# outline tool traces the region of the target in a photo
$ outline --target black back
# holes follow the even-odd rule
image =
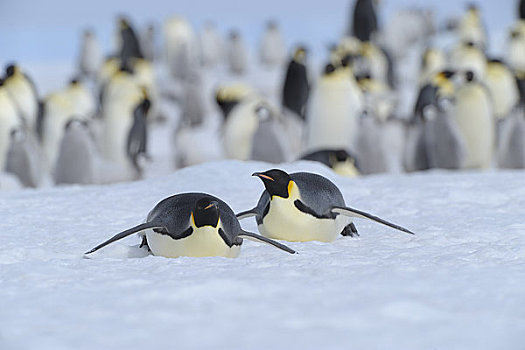
[[[425,84],[420,90],[416,102],[414,110],[414,118],[422,119],[422,114],[425,107],[429,105],[436,105],[437,101],[437,95],[438,89],[435,85],[429,84]]]
[[[521,19],[525,19],[525,0],[521,0],[519,6],[519,18]]]
[[[303,119],[305,118],[305,107],[309,94],[309,86],[306,66],[292,59],[287,68],[283,89],[282,98],[282,105],[294,112]]]
[[[140,173],[142,170],[138,163],[139,156],[147,155],[147,122],[146,118],[150,103],[148,99],[144,99],[135,109],[133,113],[134,122],[128,134],[126,146],[128,156],[136,170]]]
[[[211,195],[203,193],[182,193],[167,198],[158,203],[150,212],[147,218],[147,222],[153,222],[165,228],[167,232],[162,231],[177,240],[179,235],[188,229],[190,221],[190,214],[195,208],[198,201],[205,197],[212,201],[218,202],[219,217],[225,234],[226,243],[230,246],[234,244],[235,238],[242,230],[240,225],[232,209],[223,201]]]
[[[333,169],[335,162],[343,162],[349,159],[354,160],[354,165],[358,171],[360,170],[356,158],[352,154],[347,151],[343,149],[325,149],[316,151],[304,155],[299,159],[306,160],[317,161]]]
[[[143,56],[137,36],[135,32],[131,26],[128,25],[120,29],[120,34],[122,42],[122,47],[119,55],[121,60],[121,62],[128,63],[131,58],[143,58]]]
[[[358,38],[362,42],[370,41],[372,35],[378,28],[378,22],[377,17],[374,6],[371,0],[356,0],[353,13],[352,31],[351,34]]]

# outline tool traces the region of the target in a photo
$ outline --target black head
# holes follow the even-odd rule
[[[355,55],[347,54],[341,59],[341,65],[344,67],[348,67],[352,65],[352,64],[356,58],[356,56]]]
[[[262,180],[265,187],[268,192],[271,196],[278,196],[284,198],[289,198],[289,184],[291,180],[290,175],[283,171],[279,169],[273,169],[265,172],[257,172],[252,174],[252,176],[257,176]]]
[[[219,219],[219,203],[213,198],[209,197],[205,197],[198,200],[193,211],[193,219],[196,227],[200,227],[207,226],[217,227]]]
[[[16,70],[16,65],[14,64],[9,64],[6,68],[6,76],[9,77],[13,76],[15,74]]]
[[[465,74],[466,79],[468,82],[472,82],[473,81],[475,77],[474,72],[470,71],[467,71]]]
[[[449,70],[445,70],[439,73],[442,74],[446,79],[450,79],[451,78],[455,75],[455,71]]]
[[[324,75],[329,75],[335,72],[336,68],[333,64],[330,63],[326,65],[324,69]]]

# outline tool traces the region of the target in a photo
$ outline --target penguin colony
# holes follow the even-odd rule
[[[315,53],[325,57],[323,67],[313,66],[311,50],[303,43],[296,43],[288,52],[278,22],[269,20],[261,37],[258,58],[254,60],[241,32],[234,28],[224,37],[216,24],[208,21],[199,33],[181,16],[170,17],[162,24],[148,23],[140,31],[123,15],[116,20],[116,46],[105,58],[93,29],[87,29],[81,34],[76,73],[62,89],[43,96],[22,66],[8,61],[0,83],[0,164],[4,170],[16,176],[24,186],[76,183],[80,184],[107,183],[140,179],[145,175],[154,159],[150,152],[151,128],[172,128],[167,145],[174,169],[216,159],[260,160],[276,164],[299,159],[319,161],[341,174],[353,176],[385,172],[410,172],[436,168],[453,169],[524,168],[525,164],[525,25],[523,0],[516,4],[517,22],[510,23],[504,48],[498,57],[488,57],[490,39],[484,26],[481,8],[471,4],[445,26],[435,22],[429,10],[399,11],[388,21],[381,20],[381,4],[371,0],[350,1],[347,31],[323,53]],[[420,70],[408,78],[402,68],[409,55],[420,56]],[[253,84],[253,73],[263,71],[276,78],[273,84]],[[448,36],[450,43],[446,48],[433,45],[437,36]],[[404,39],[395,41],[396,33]]]
[[[199,34],[184,17],[171,17],[160,26],[151,23],[138,32],[128,17],[117,18],[115,47],[105,58],[93,30],[82,32],[76,73],[63,89],[42,96],[24,68],[15,63],[8,63],[0,81],[0,165],[27,187],[36,187],[48,184],[94,184],[141,179],[152,161],[148,145],[151,127],[173,127],[169,143],[174,169],[220,158],[280,163],[300,159],[321,162],[345,177],[384,172],[421,171],[436,168],[450,169],[525,168],[525,0],[516,4],[517,20],[511,24],[501,57],[487,57],[490,41],[484,26],[481,9],[472,4],[446,26],[434,25],[431,11],[402,11],[384,27],[380,15],[380,4],[372,0],[352,0],[346,34],[326,50],[321,74],[313,74],[310,49],[301,42],[288,52],[277,21],[268,21],[254,66],[241,31],[233,29],[223,38],[214,22],[208,22]],[[366,218],[413,235],[410,230],[360,210],[347,207],[339,188],[322,176],[303,172],[288,174],[278,169],[253,174],[261,180],[265,188],[255,208],[236,214],[220,199],[205,193],[183,193],[164,199],[148,214],[146,222],[118,234],[86,253],[90,254],[110,243],[138,232],[142,248],[153,254],[167,257],[190,256],[237,256],[244,238],[266,243],[289,253],[296,252],[275,240],[332,242],[337,236],[359,236],[352,218]],[[248,77],[259,69],[277,73],[279,90],[264,84],[252,85]],[[420,69],[415,80],[404,77],[400,67],[411,51],[420,56]],[[242,230],[239,220],[254,215],[260,235]],[[454,41],[447,49],[433,45],[434,38],[445,31]],[[411,99],[399,93],[410,83],[415,98]],[[393,34],[405,32],[398,48]],[[211,78],[218,72],[228,78],[218,81]],[[161,31],[164,39],[161,50],[156,43]],[[409,112],[400,107],[408,102],[411,107]]]

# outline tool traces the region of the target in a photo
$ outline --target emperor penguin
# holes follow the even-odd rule
[[[472,42],[474,46],[478,47],[482,50],[485,50],[487,46],[487,38],[486,31],[481,18],[481,14],[479,8],[474,4],[469,4],[467,11],[463,17],[459,22],[457,30],[458,34],[459,40],[463,42]]]
[[[190,75],[184,84],[184,88],[181,114],[181,118],[180,122],[191,127],[202,125],[204,121],[206,113],[206,101],[203,92],[203,77],[197,72]]]
[[[129,59],[136,58],[144,58],[140,45],[138,37],[136,33],[128,19],[122,16],[118,18],[119,35],[118,46],[118,56],[121,61],[127,63]]]
[[[475,73],[469,71],[465,73],[466,81],[463,86],[459,87],[455,94],[455,101],[453,109],[453,114],[456,122],[465,140],[467,152],[465,164],[465,168],[486,168],[490,167],[493,159],[495,146],[495,123],[492,104],[488,90],[476,79]]]
[[[8,150],[12,130],[16,129],[21,127],[22,123],[17,111],[16,107],[7,90],[2,79],[0,79],[0,165],[1,169],[5,169]]]
[[[384,173],[388,171],[387,151],[382,123],[377,117],[375,113],[372,109],[366,108],[365,109],[359,118],[359,132],[356,139],[356,152],[359,162],[361,174],[365,175],[377,173]]]
[[[505,60],[511,68],[515,71],[525,71],[525,20],[519,20],[512,28],[509,37],[507,38],[506,47]]]
[[[153,255],[174,258],[183,256],[192,257],[199,257],[216,256],[234,258],[238,256],[244,239],[249,239],[271,245],[291,254],[296,253],[292,249],[282,244],[254,233],[244,231],[231,208],[221,199],[205,193],[183,193],[171,196],[161,201],[151,210],[147,216],[146,222],[124,231],[116,235],[87,252],[85,254],[90,254],[111,243],[138,232],[143,241],[140,246],[148,249]]]
[[[61,141],[57,161],[53,173],[55,184],[81,184],[85,185],[98,183],[97,167],[98,161],[98,156],[94,138],[89,126],[89,121],[82,119],[72,118],[66,123],[64,134]]]
[[[101,151],[104,158],[119,165],[125,169],[131,170],[128,156],[126,150],[126,144],[129,131],[133,124],[133,112],[144,96],[144,89],[138,84],[131,71],[124,66],[107,82],[104,92],[102,111],[102,119],[103,127]]]
[[[282,128],[270,106],[262,104],[257,107],[255,111],[258,121],[258,125],[256,130],[252,137],[251,146],[250,160],[262,161],[272,163],[281,163],[288,160],[288,151],[283,137],[282,136],[283,133]]]
[[[218,87],[216,91],[215,98],[216,102],[220,109],[225,120],[227,119],[234,107],[238,105],[240,101],[248,97],[257,95],[254,89],[248,85],[243,83],[233,83],[228,85]]]
[[[182,17],[178,16],[174,16],[166,20],[164,27],[164,53],[167,66],[172,77],[176,79],[186,79],[188,72],[192,72],[197,60],[197,49],[198,49],[196,37],[193,29],[189,23]]]
[[[265,188],[256,207],[250,210],[236,214],[239,219],[255,216],[260,234],[269,238],[291,241],[313,241],[330,242],[336,239],[339,234],[346,236],[357,236],[358,232],[351,218],[367,218],[410,234],[414,234],[407,229],[360,210],[347,207],[342,194],[335,184],[321,175],[305,172],[300,172],[289,174],[279,169],[274,169],[264,172],[257,172],[252,175],[261,178]]]
[[[376,11],[374,4],[374,0],[356,0],[353,8],[352,19],[352,24],[349,28],[347,32],[347,36],[353,36],[357,37],[360,41],[364,42],[371,41],[371,40],[378,29],[378,21]]]
[[[360,59],[361,69],[365,70],[369,73],[372,78],[379,81],[390,85],[391,87],[393,84],[393,78],[389,76],[389,62],[388,58],[383,50],[379,47],[371,42],[365,42],[361,44],[360,51]]]
[[[41,164],[40,151],[38,143],[32,132],[26,127],[22,126],[12,130],[11,133],[9,143],[9,148],[6,159],[5,171],[16,175],[22,184],[26,187],[38,187],[42,180],[42,169]]]
[[[143,170],[143,165],[141,160],[144,158],[148,158],[147,147],[147,118],[151,103],[146,95],[141,102],[136,106],[133,112],[133,123],[128,133],[126,145],[127,154],[138,176],[142,176]]]
[[[41,142],[45,160],[45,169],[51,172],[55,167],[60,147],[60,143],[62,139],[67,122],[74,116],[74,109],[68,94],[64,91],[58,91],[52,93],[45,98],[44,103],[44,111],[41,124]]]
[[[39,110],[38,94],[35,85],[28,75],[24,73],[18,65],[14,64],[9,64],[6,68],[4,80],[4,87],[12,100],[19,114],[27,125],[31,128],[35,128]]]
[[[449,59],[450,66],[453,70],[460,71],[471,71],[475,74],[477,78],[483,80],[486,72],[487,60],[483,51],[472,42],[463,42],[451,51]]]
[[[238,30],[232,30],[229,35],[227,46],[227,54],[229,71],[234,74],[239,75],[246,73],[248,66],[248,50],[240,33]]]
[[[488,89],[492,98],[495,117],[499,120],[509,115],[513,108],[515,108],[519,101],[519,92],[514,75],[510,69],[500,60],[493,59],[488,62],[484,82]]]
[[[309,95],[310,87],[306,62],[307,51],[304,46],[299,46],[295,51],[293,56],[289,62],[286,71],[282,91],[282,106],[294,113],[303,120],[305,119],[305,110]]]
[[[316,151],[304,155],[299,159],[303,160],[307,160],[319,162],[331,168],[336,173],[343,176],[355,177],[360,175],[359,168],[359,164],[355,156],[343,149],[325,149]]]
[[[98,71],[103,62],[103,58],[101,49],[93,31],[89,29],[87,29],[83,32],[81,41],[78,59],[78,67],[79,73],[83,76],[87,78],[95,78]]]
[[[520,0],[519,5],[518,14],[520,19],[525,19],[525,0]]]
[[[358,118],[363,108],[363,94],[359,88],[350,68],[342,67],[335,67],[331,64],[327,64],[323,74],[313,89],[312,95],[308,103],[307,114],[306,137],[306,151],[312,151],[325,148],[340,148],[347,149],[351,151],[355,149],[355,141],[357,133]]]
[[[224,62],[224,41],[222,37],[218,32],[216,26],[213,22],[207,22],[199,35],[200,53],[201,64],[205,67],[214,67]]]
[[[261,40],[260,48],[259,50],[260,60],[263,65],[270,67],[278,67],[282,65],[284,61],[286,54],[286,50],[285,45],[278,26],[277,21],[272,20],[267,23],[265,32]]]

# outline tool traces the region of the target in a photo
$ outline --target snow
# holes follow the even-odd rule
[[[289,172],[304,170],[322,174],[334,181],[342,191],[348,205],[367,211],[412,229],[417,235],[412,236],[369,221],[355,220],[361,238],[340,238],[332,243],[286,243],[300,254],[290,255],[271,247],[247,241],[243,244],[239,258],[185,258],[169,259],[160,257],[128,258],[132,246],[140,243],[136,235],[114,243],[88,259],[83,258],[83,253],[115,233],[142,222],[150,209],[160,200],[175,193],[190,191],[208,192],[225,200],[236,211],[252,208],[264,186],[250,173],[270,168],[269,163],[222,161],[183,169],[170,175],[132,183],[102,186],[75,186],[2,193],[0,199],[2,243],[0,250],[0,310],[0,349],[133,349],[171,347],[182,348],[312,348],[495,349],[516,349],[522,344],[525,331],[524,237],[525,190],[522,171],[455,173],[436,171],[426,174],[373,176],[356,179],[339,177],[323,166],[308,162],[286,164],[281,167]],[[257,232],[254,219],[242,220],[243,228]]]

